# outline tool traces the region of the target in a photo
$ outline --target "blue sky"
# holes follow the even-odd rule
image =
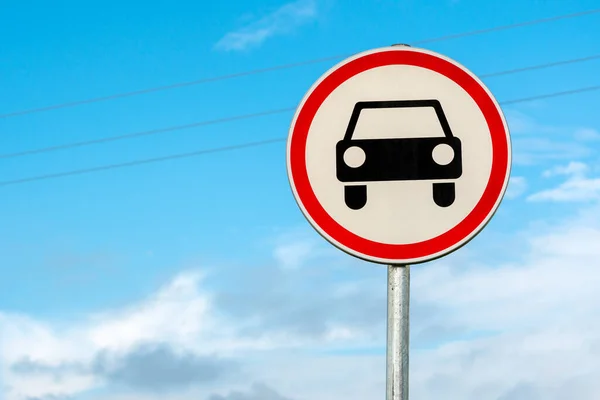
[[[191,340],[183,332],[160,328],[155,336],[126,338],[119,332],[143,331],[135,325],[164,312],[179,314],[179,307],[154,310],[151,305],[166,292],[194,314],[181,311],[182,324],[202,324],[201,317],[229,322],[221,335],[252,353],[247,359],[257,360],[244,377],[198,387],[201,393],[227,394],[230,389],[265,399],[320,399],[345,393],[336,382],[344,377],[324,374],[321,382],[304,370],[297,378],[323,389],[304,392],[290,377],[276,374],[278,364],[299,350],[307,366],[316,354],[356,354],[360,349],[379,348],[377,355],[344,361],[337,373],[350,376],[371,363],[381,370],[382,320],[376,310],[385,310],[385,268],[360,262],[337,252],[313,233],[297,208],[290,192],[285,169],[285,144],[281,142],[260,147],[77,176],[0,187],[0,324],[2,375],[7,400],[41,398],[56,395],[137,399],[138,387],[116,375],[133,376],[124,369],[82,376],[72,367],[64,387],[44,376],[19,375],[11,365],[26,357],[51,366],[81,363],[67,344],[60,344],[61,334],[83,344],[92,359],[102,350],[159,342],[200,355],[199,346],[226,354],[232,348],[212,336]],[[593,9],[597,1],[521,1],[485,2],[466,0],[344,2],[337,0],[235,1],[210,4],[183,1],[107,2],[37,1],[4,3],[0,15],[0,114],[337,55],[346,55],[395,43],[414,41]],[[597,113],[598,91],[504,107],[513,138],[514,161],[510,194],[487,229],[465,248],[439,262],[415,268],[415,334],[423,333],[414,346],[433,349],[415,361],[415,368],[448,362],[444,376],[453,376],[451,355],[470,343],[488,351],[477,332],[513,332],[513,328],[498,326],[481,315],[501,311],[510,298],[474,293],[476,304],[461,300],[451,304],[454,320],[441,311],[443,298],[426,291],[418,295],[419,282],[439,284],[448,296],[471,290],[469,284],[493,284],[495,278],[528,279],[555,265],[550,259],[566,260],[585,282],[596,282],[599,274],[583,279],[598,258],[600,179],[600,118]],[[263,111],[296,106],[310,85],[338,60],[80,106],[0,118],[0,154]],[[286,136],[292,112],[17,158],[0,159],[1,181]],[[586,16],[428,44],[423,47],[448,55],[478,74],[482,74],[599,54],[600,13]],[[600,84],[598,60],[483,80],[499,100],[509,100]],[[438,390],[463,399],[483,393],[504,400],[518,399],[503,378],[489,384],[489,393],[465,384],[443,389],[416,372],[417,393],[433,395]],[[529,290],[516,287],[515,299],[553,305],[553,283],[542,279]],[[559,328],[564,321],[534,306],[523,318]],[[380,395],[383,376],[369,375],[353,394]],[[536,395],[544,396],[548,380],[525,376]],[[111,339],[104,342],[90,339],[101,324]],[[545,356],[524,351],[522,363],[538,363]],[[193,387],[173,389],[177,399],[196,394]],[[591,382],[574,376],[582,396]],[[532,335],[513,315],[504,320]],[[53,350],[31,350],[31,342],[49,346]],[[584,294],[568,299],[578,308]],[[264,381],[267,386],[247,386],[246,381]],[[318,359],[323,368],[339,359]],[[591,338],[600,343],[597,323]],[[599,305],[597,295],[584,309]],[[38,391],[29,392],[29,378]],[[271,350],[263,355],[259,342]],[[455,285],[442,281],[447,274]]]

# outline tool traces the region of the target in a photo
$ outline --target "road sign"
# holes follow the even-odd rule
[[[328,71],[310,88],[297,109],[289,133],[287,155],[288,175],[294,196],[305,217],[318,232],[338,248],[365,260],[390,264],[414,264],[441,257],[465,244],[481,231],[498,208],[507,186],[511,164],[511,148],[508,128],[500,107],[490,92],[476,76],[460,64],[442,55],[426,50],[407,47],[387,47],[361,53],[343,61]]]

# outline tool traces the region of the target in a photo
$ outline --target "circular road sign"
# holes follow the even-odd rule
[[[446,255],[464,245],[481,231],[498,208],[507,187],[511,165],[511,149],[509,131],[501,109],[491,93],[477,77],[460,64],[442,55],[427,50],[393,46],[364,52],[344,60],[324,74],[310,89],[301,102],[291,124],[287,147],[287,168],[293,194],[302,212],[313,227],[331,243],[349,254],[373,262],[391,264],[410,264],[424,262]]]

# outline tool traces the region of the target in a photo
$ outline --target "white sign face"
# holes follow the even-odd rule
[[[423,262],[449,253],[472,239],[487,223],[499,205],[508,183],[511,161],[509,132],[500,108],[488,89],[468,70],[448,58],[426,50],[403,47],[390,47],[362,53],[344,61],[326,73],[309,91],[296,112],[288,141],[288,173],[295,198],[307,219],[326,239],[341,249],[366,260],[383,263],[400,264]]]

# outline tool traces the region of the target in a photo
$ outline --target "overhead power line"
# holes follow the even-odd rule
[[[0,159],[14,158],[69,149],[94,145],[123,140],[131,139],[158,134],[212,125],[278,114],[295,111],[295,107],[285,107],[287,108],[276,109],[253,113],[202,121],[156,129],[142,131],[102,138],[45,147],[4,154],[0,154]],[[589,61],[596,59],[600,59],[600,54],[590,56],[541,64],[480,75],[480,78],[490,78],[559,66]]]
[[[553,62],[531,66],[513,69],[480,75],[479,78],[488,78],[519,73],[548,68],[591,61],[598,59],[600,59],[600,54],[595,54],[589,56],[578,58]]]
[[[277,109],[247,114],[202,121],[156,129],[142,131],[119,135],[85,141],[75,142],[52,146],[35,149],[26,150],[18,152],[4,154],[0,154],[0,159],[14,158],[69,149],[74,148],[94,145],[116,141],[131,139],[146,136],[169,132],[194,128],[204,126],[212,125],[241,120],[248,119],[294,111],[296,107],[289,107],[287,108]]]
[[[279,137],[269,139],[243,143],[240,144],[175,154],[159,157],[136,160],[128,162],[112,164],[89,168],[79,169],[56,173],[40,175],[12,180],[0,181],[0,187],[38,181],[85,174],[115,169],[130,167],[146,164],[156,163],[179,159],[194,157],[214,153],[218,153],[255,147],[263,146],[275,143],[285,142],[288,137]],[[500,102],[501,105],[506,105],[527,102],[531,101],[600,90],[600,85],[562,91],[504,101]]]
[[[508,105],[539,100],[576,94],[600,90],[600,85],[595,86],[590,86],[582,88],[575,89],[539,95],[500,102],[501,105]]]
[[[473,31],[451,35],[447,35],[438,38],[424,39],[413,43],[418,45],[455,39],[466,37],[501,31],[523,27],[558,21],[560,20],[576,18],[593,14],[599,13],[600,9],[593,9],[570,14],[565,14],[556,16],[521,22]]]
[[[78,106],[88,104],[135,96],[179,88],[193,86],[207,83],[287,69],[329,61],[341,59],[352,55],[350,54],[343,54],[286,64],[259,69],[245,71],[237,73],[189,81],[179,82],[168,85],[153,87],[134,91],[118,93],[110,95],[68,102],[35,108],[21,110],[0,114],[0,118],[7,118]],[[466,32],[419,40],[411,43],[413,45],[419,45],[445,41],[523,27],[569,19],[600,13],[600,9],[593,9],[575,13],[567,14],[527,21]]]
[[[240,149],[267,145],[273,143],[285,141],[287,138],[273,138],[259,141],[243,143],[241,144],[201,150],[191,152],[181,153],[159,157],[137,160],[122,163],[112,164],[95,167],[73,170],[60,173],[48,174],[8,181],[0,181],[0,186],[5,186],[30,182],[64,177],[91,173],[140,165],[154,163],[203,155],[213,153],[217,153]]]

